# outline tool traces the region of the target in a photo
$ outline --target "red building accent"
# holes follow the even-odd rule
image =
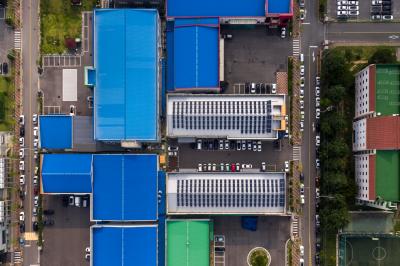
[[[400,149],[400,116],[384,116],[382,117],[375,117],[367,119],[366,142],[367,149],[391,150],[396,149]]]
[[[368,176],[369,187],[368,185],[369,192],[368,196],[369,200],[373,200],[374,201],[376,200],[375,181],[375,177],[376,155],[369,155],[369,178]]]

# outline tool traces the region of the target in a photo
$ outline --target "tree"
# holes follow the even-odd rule
[[[347,186],[348,186],[347,176],[342,173],[334,172],[327,172],[322,176],[321,181],[321,192],[324,194],[336,194],[340,193],[341,194],[345,191]]]
[[[321,225],[329,232],[336,232],[346,226],[349,221],[349,215],[345,200],[343,196],[338,194],[328,196],[321,199],[321,207],[320,211]]]
[[[337,105],[343,100],[346,94],[346,89],[341,85],[336,85],[331,87],[330,87],[326,90],[325,95],[331,102],[332,104]]]
[[[371,57],[368,62],[370,64],[386,64],[395,63],[397,62],[395,50],[392,48],[379,48]]]

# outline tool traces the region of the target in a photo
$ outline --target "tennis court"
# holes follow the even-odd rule
[[[389,235],[355,235],[341,234],[339,240],[339,266],[346,266],[395,266],[399,265],[399,258],[398,253],[400,249],[400,237]]]

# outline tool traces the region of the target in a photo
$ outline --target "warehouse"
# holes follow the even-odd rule
[[[123,145],[127,145],[131,142],[154,142],[159,141],[159,97],[161,81],[159,57],[161,47],[160,40],[160,22],[157,10],[149,9],[96,9],[94,13],[94,66],[91,71],[95,71],[94,92],[94,138],[100,141],[119,142]]]
[[[42,174],[41,178],[42,184],[42,193],[47,194],[91,194],[91,220],[96,221],[153,221],[157,220],[158,214],[158,156],[153,154],[44,154],[42,158]]]
[[[209,173],[187,172],[189,173],[180,172],[167,174],[167,213],[171,215],[178,214],[259,214],[283,214],[285,211],[285,174],[277,172],[271,173],[246,173],[242,172],[230,173],[223,173],[213,174]]]
[[[174,138],[217,138],[240,139],[258,139],[267,140],[278,139],[278,131],[284,131],[286,126],[285,120],[286,114],[285,95],[200,95],[178,94],[169,94],[167,100],[167,136]]]
[[[285,23],[293,16],[293,0],[255,0],[251,1],[233,0],[222,0],[216,1],[210,0],[196,1],[192,0],[188,1],[182,0],[166,0],[167,19],[187,17],[219,17],[221,22],[225,24],[268,24],[273,25]]]
[[[44,149],[73,149],[73,116],[67,115],[39,115],[40,137],[39,139],[40,143],[40,147]]]
[[[118,266],[137,265],[156,266],[158,265],[157,256],[157,243],[158,239],[157,234],[157,225],[95,225],[91,227],[91,261],[90,265],[95,266],[107,266],[111,265]]]
[[[167,91],[219,91],[219,23],[218,18],[193,18],[189,19],[178,19],[167,23]]]

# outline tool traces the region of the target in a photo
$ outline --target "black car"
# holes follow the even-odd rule
[[[231,150],[234,150],[235,148],[235,142],[233,141],[229,141],[229,145]]]
[[[45,215],[53,215],[54,214],[54,210],[50,209],[46,209],[48,210],[44,210],[43,213]]]
[[[245,84],[245,93],[248,94],[250,93],[250,84],[251,83],[247,82]]]
[[[268,84],[266,86],[266,92],[267,94],[271,94],[271,86],[272,85]]]
[[[214,146],[212,141],[209,141],[208,144],[210,150],[212,150]]]
[[[24,137],[25,136],[25,132],[24,127],[20,127],[20,137]]]
[[[38,231],[38,222],[34,221],[36,222],[33,222],[33,229],[34,231]]]
[[[54,220],[44,220],[43,223],[43,225],[47,226],[51,226],[54,225]]]
[[[300,181],[303,182],[304,182],[304,174],[302,173],[300,173]]]
[[[383,11],[390,11],[391,10],[391,6],[384,6],[382,7]]]
[[[20,233],[24,233],[25,231],[25,223],[21,223],[20,225],[19,223],[19,227]]]
[[[265,94],[266,92],[266,87],[264,83],[262,83],[261,86],[260,90],[261,94]]]
[[[261,86],[258,82],[256,85],[256,94],[259,94],[260,92],[260,88]]]
[[[25,196],[25,194],[23,190],[19,190],[19,195],[20,199],[24,200]]]
[[[224,252],[225,251],[225,247],[215,247],[215,251],[218,252]]]
[[[218,140],[216,138],[213,142],[214,148],[216,150],[218,150],[219,144]]]
[[[6,62],[5,61],[2,65],[2,70],[3,74],[7,74],[8,72],[8,63]]]
[[[63,196],[62,199],[62,203],[63,207],[68,207],[69,203],[68,198],[68,196]]]

